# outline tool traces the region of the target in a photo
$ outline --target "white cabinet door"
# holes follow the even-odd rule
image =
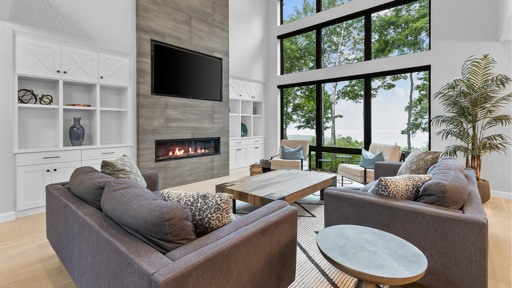
[[[55,78],[61,78],[61,45],[47,42],[20,37],[16,37],[16,73]]]
[[[229,149],[230,153],[229,157],[230,159],[230,169],[233,169],[237,168],[237,150],[240,148],[231,148]]]
[[[128,86],[129,84],[129,59],[121,57],[105,54],[99,53],[99,77],[100,75],[99,84],[105,84]]]
[[[51,184],[52,175],[51,164],[44,164],[42,165],[38,165],[17,167],[17,195],[16,199],[17,203],[17,210],[22,210],[45,206],[45,187],[49,184]]]
[[[242,99],[249,100],[253,99],[251,97],[252,84],[251,83],[241,82],[240,92],[241,96],[239,97]]]
[[[254,149],[254,154],[255,162],[256,162],[260,163],[258,162],[262,159],[264,159],[264,147],[262,146],[255,146]]]
[[[253,84],[252,87],[251,94],[251,98],[255,101],[263,101],[263,85],[259,84]]]
[[[229,81],[229,98],[236,99],[240,98],[241,97],[240,90],[240,81],[231,79]]]
[[[64,79],[84,81],[96,83],[98,82],[98,53],[93,51],[85,50],[66,46],[62,46],[62,78]]]
[[[238,147],[236,152],[237,157],[236,162],[237,160],[237,167],[241,167],[248,166],[247,157],[247,148],[245,147]]]
[[[52,164],[51,166],[52,172],[52,176],[51,183],[57,183],[69,181],[71,175],[75,169],[81,167],[81,161],[76,161],[74,162],[69,162]]]
[[[255,157],[255,146],[249,146],[247,150],[247,160],[249,165],[254,164],[256,158]]]

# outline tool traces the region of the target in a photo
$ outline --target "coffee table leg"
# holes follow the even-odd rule
[[[374,283],[373,283],[358,279],[353,287],[354,288],[377,288],[378,286]]]
[[[326,189],[321,189],[320,192],[320,200],[324,200],[324,190]]]
[[[232,206],[233,214],[236,214],[236,199],[232,199]]]

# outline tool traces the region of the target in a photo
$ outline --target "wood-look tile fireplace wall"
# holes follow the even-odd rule
[[[174,0],[159,1],[149,0],[137,0],[137,143],[137,156],[138,164],[141,169],[152,169],[160,172],[162,189],[228,175],[229,171],[229,98],[228,94],[229,68],[229,0],[190,0],[186,1]],[[223,58],[223,102],[218,102],[151,95],[151,39],[199,52]],[[221,137],[221,154],[208,157],[199,157],[177,161],[155,162],[155,140],[165,139],[205,138],[208,137]]]

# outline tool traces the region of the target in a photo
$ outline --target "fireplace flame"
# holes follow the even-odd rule
[[[204,149],[196,148],[198,149],[194,151],[192,147],[188,147],[188,153],[186,154],[196,154],[207,153],[208,151]],[[176,150],[174,151],[170,151],[168,155],[169,156],[178,156],[183,155],[185,154],[185,150],[180,150],[180,148],[176,148]]]

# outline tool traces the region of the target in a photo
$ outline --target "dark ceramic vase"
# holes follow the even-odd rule
[[[69,135],[70,141],[73,146],[81,146],[83,143],[85,134],[85,130],[83,126],[80,124],[81,118],[82,117],[74,117],[74,123],[69,129]]]

